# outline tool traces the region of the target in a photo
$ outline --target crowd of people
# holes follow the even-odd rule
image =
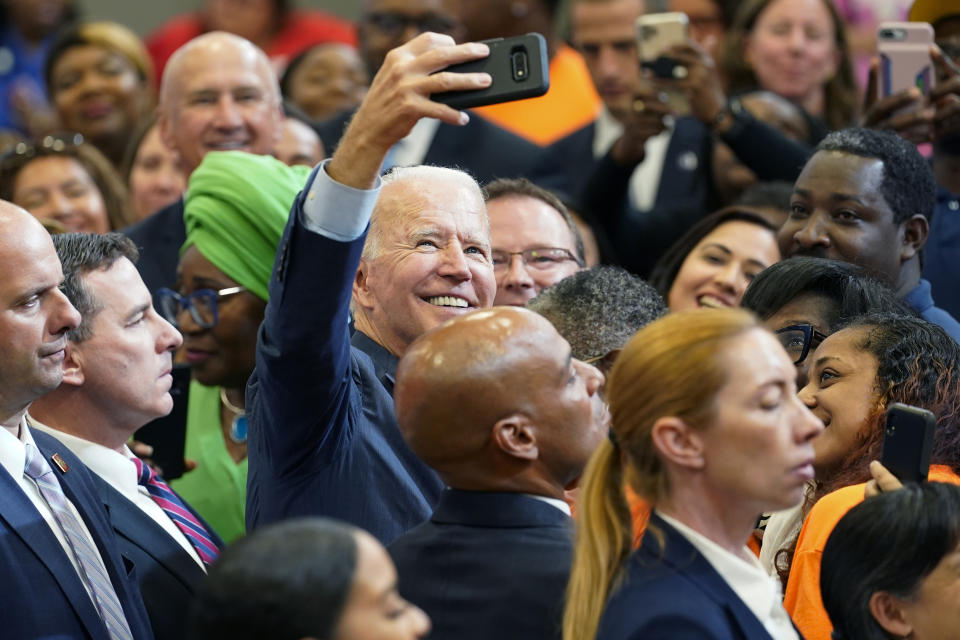
[[[16,639],[540,639],[547,640],[960,638],[960,6],[947,0],[871,3],[830,0],[363,0],[356,24],[320,10],[293,10],[285,0],[209,0],[140,38],[124,24],[86,20],[73,0],[8,0],[0,5],[0,385],[0,637]],[[550,90],[542,97],[460,111],[431,98],[435,93],[487,88],[491,74],[445,70],[489,55],[485,39],[541,32],[548,49]],[[886,95],[871,38],[882,19],[930,23],[930,84]],[[934,417],[926,482],[898,478],[880,463],[895,403],[926,410]],[[659,10],[685,13],[689,38],[667,49],[674,75],[665,79],[640,64],[635,21]]]

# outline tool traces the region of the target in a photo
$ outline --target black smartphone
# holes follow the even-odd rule
[[[485,72],[491,75],[492,83],[488,88],[464,91],[451,91],[432,94],[431,100],[445,104],[457,109],[463,109],[545,95],[549,88],[549,67],[546,42],[543,36],[538,33],[530,33],[525,35],[481,41],[490,48],[490,54],[485,58],[450,66],[442,70],[446,72],[467,73]]]
[[[173,399],[173,408],[170,414],[156,419],[141,427],[134,435],[134,439],[151,445],[155,450],[151,460],[162,469],[163,478],[168,481],[182,476],[184,472],[184,456],[189,388],[191,378],[189,365],[178,364],[173,367],[172,373],[173,381],[170,393]]]
[[[923,482],[927,480],[936,419],[933,413],[925,409],[899,403],[895,403],[888,408],[881,463],[902,482]]]

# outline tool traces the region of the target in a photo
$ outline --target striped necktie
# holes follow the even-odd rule
[[[145,487],[152,498],[174,522],[191,543],[204,564],[208,566],[213,563],[219,554],[219,550],[212,540],[208,531],[184,505],[180,498],[169,487],[148,465],[138,458],[133,458],[132,461],[137,468],[139,484]]]
[[[30,444],[26,444],[25,472],[36,484],[41,495],[50,508],[66,539],[80,568],[80,577],[88,586],[97,609],[112,640],[132,640],[132,635],[119,600],[93,541],[84,532],[82,524],[68,506],[68,500],[51,468],[37,448]]]

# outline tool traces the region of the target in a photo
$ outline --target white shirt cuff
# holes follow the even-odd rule
[[[330,177],[325,170],[329,159],[321,163],[314,175],[312,183],[308,185],[308,191],[303,201],[301,221],[307,229],[337,241],[350,242],[360,237],[366,229],[381,188],[381,182],[379,176],[373,189],[365,190],[358,189],[341,184]]]

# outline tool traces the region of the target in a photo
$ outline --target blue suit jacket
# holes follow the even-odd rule
[[[623,582],[607,603],[596,640],[770,640],[770,636],[763,625],[703,556],[677,531],[654,513],[649,523],[664,533],[666,548],[662,548],[648,527],[639,549],[629,557]]]
[[[447,489],[431,519],[403,535],[388,547],[397,567],[400,595],[427,611],[432,621],[432,638],[466,640],[556,640],[560,638],[564,595],[571,565],[573,530],[571,518],[552,505],[523,494],[462,491]]]
[[[176,281],[176,272],[179,260],[179,252],[186,239],[186,232],[183,218],[184,212],[184,201],[182,197],[175,202],[145,219],[123,230],[122,233],[135,242],[141,254],[136,266],[149,291],[153,294],[159,287],[173,287]]]
[[[106,629],[74,568],[51,529],[17,483],[6,472],[0,472],[0,626],[0,634],[5,640],[30,639],[74,639],[109,640]],[[97,546],[135,639],[148,639],[153,637],[137,584],[132,562],[121,557],[116,540],[88,470],[67,448],[49,435],[33,430],[32,434],[39,450],[48,460],[58,452],[70,469],[66,472],[51,464],[65,494],[77,509]]]
[[[288,518],[313,515],[334,517],[364,528],[385,544],[428,518],[443,488],[440,478],[407,447],[397,427],[392,398],[392,376],[397,360],[372,340],[360,338],[363,350],[351,345],[347,318],[353,283],[365,236],[351,242],[338,242],[307,230],[300,222],[304,191],[297,197],[282,238],[270,283],[269,300],[258,338],[255,369],[249,381],[246,395],[249,426],[246,522],[248,529]]]
[[[469,173],[482,185],[498,177],[529,177],[540,157],[542,148],[507,131],[472,112],[469,123],[463,126],[440,124],[421,164],[459,168]],[[321,123],[316,128],[328,153],[332,155],[354,111],[350,110]]]
[[[107,510],[112,527],[116,534],[120,553],[135,563],[140,589],[156,640],[183,640],[187,635],[189,618],[187,614],[196,589],[207,574],[200,567],[166,531],[158,525],[138,507],[95,474],[91,474],[100,498]],[[188,504],[184,503],[188,510],[206,527],[218,548],[223,549],[223,542],[219,537]]]

